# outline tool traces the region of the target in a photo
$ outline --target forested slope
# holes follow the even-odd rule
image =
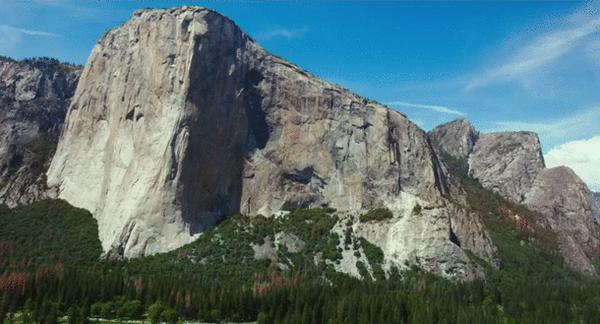
[[[102,257],[95,221],[87,212],[69,206],[61,201],[45,201],[11,210],[4,208],[0,211],[0,237],[2,241],[0,288],[2,299],[0,315],[6,319],[52,323],[63,317],[81,323],[86,318],[148,319],[174,322],[178,319],[213,321],[221,320],[278,323],[537,323],[593,322],[600,317],[600,285],[594,280],[581,277],[564,265],[547,233],[523,225],[506,216],[506,209],[533,218],[538,216],[483,189],[473,180],[465,176],[459,179],[469,196],[468,204],[483,217],[498,248],[498,263],[495,268],[479,259],[488,279],[470,282],[452,282],[424,272],[416,268],[383,270],[381,250],[353,233],[335,230],[345,216],[329,209],[296,209],[284,216],[271,218],[234,216],[204,234],[194,242],[172,252],[126,261],[109,261]],[[340,272],[349,252],[356,256],[362,280]],[[389,216],[377,216],[361,217],[363,222],[386,222]],[[463,166],[459,160],[449,165],[458,175]],[[380,209],[375,215],[386,215]]]

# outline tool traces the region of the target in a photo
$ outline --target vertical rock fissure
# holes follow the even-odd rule
[[[432,167],[434,174],[435,181],[435,185],[438,190],[443,196],[447,196],[449,193],[449,188],[448,179],[444,176],[442,171],[441,173],[441,163],[432,145],[430,137],[426,137],[426,141],[430,152]]]
[[[387,135],[387,143],[389,155],[389,161],[390,165],[395,165],[398,167],[396,169],[398,173],[397,179],[397,183],[393,191],[397,195],[402,189],[402,180],[401,182],[402,174],[401,157],[400,155],[399,134],[398,130],[396,126],[391,124],[390,115],[390,111],[387,111],[386,114],[388,134]]]
[[[460,240],[456,234],[453,229],[452,222],[452,220],[450,216],[448,216],[448,233],[449,237],[448,237],[450,241],[459,247],[461,247],[461,243]]]
[[[240,212],[243,189],[243,172],[245,163],[255,150],[264,148],[268,142],[270,133],[262,103],[262,95],[258,85],[264,80],[264,76],[258,68],[245,61],[248,38],[237,30],[229,30],[234,27],[217,20],[225,18],[215,15],[207,15],[208,25],[222,27],[216,30],[210,30],[195,41],[212,50],[196,52],[192,59],[189,76],[191,85],[186,98],[186,108],[188,112],[185,123],[189,125],[189,140],[182,166],[181,187],[186,189],[178,190],[184,221],[189,224],[193,232],[198,232],[227,216]],[[246,198],[247,212],[251,210],[251,197]],[[238,89],[243,89],[241,97]],[[233,37],[227,35],[234,33]]]

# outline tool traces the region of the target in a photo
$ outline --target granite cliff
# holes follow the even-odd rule
[[[537,134],[529,132],[501,132],[497,133],[490,133],[481,135],[468,158],[469,168],[469,173],[473,178],[478,179],[484,188],[494,191],[517,203],[522,203],[526,194],[539,173],[545,167],[540,144]]]
[[[96,45],[84,69],[69,110],[55,156],[48,171],[48,185],[63,199],[78,207],[89,209],[98,221],[101,240],[105,253],[130,257],[170,250],[189,242],[204,230],[224,217],[236,213],[271,216],[289,208],[306,207],[330,207],[342,211],[359,211],[379,207],[389,208],[397,216],[393,224],[364,234],[382,247],[387,258],[400,265],[424,258],[434,272],[461,278],[471,278],[480,274],[461,248],[449,239],[453,231],[472,246],[485,259],[494,248],[479,221],[464,221],[470,215],[467,211],[455,212],[446,197],[449,191],[446,172],[433,149],[426,133],[400,113],[321,80],[294,65],[266,52],[230,20],[206,8],[185,8],[137,11],[129,22],[107,33]],[[403,246],[398,235],[416,234]],[[428,207],[417,215],[412,212],[416,205]]]

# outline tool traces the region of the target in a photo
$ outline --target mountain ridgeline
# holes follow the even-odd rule
[[[0,56],[0,202],[13,206],[41,199],[46,196],[46,179],[45,174],[55,149],[59,134],[60,127],[63,123],[68,105],[77,85],[80,68],[69,64],[62,64],[56,60],[44,58],[16,61]]]
[[[333,271],[359,278],[381,278],[413,266],[446,278],[470,281],[480,279],[510,263],[504,240],[520,242],[532,251],[562,257],[570,268],[592,278],[598,274],[594,266],[600,255],[599,200],[569,168],[546,169],[536,133],[524,132],[480,133],[464,119],[439,126],[427,134],[403,114],[319,79],[300,68],[265,51],[228,18],[206,8],[186,7],[169,9],[136,11],[128,22],[106,33],[97,43],[83,69],[55,62],[0,60],[0,78],[3,149],[0,199],[11,207],[49,197],[58,198],[90,212],[97,223],[103,255],[111,259],[132,258],[173,251],[197,240],[210,244],[202,234],[232,216],[271,221],[306,208],[330,211],[316,214],[327,224],[317,228],[325,238],[321,245],[311,245],[312,263],[329,265]],[[253,251],[253,259],[265,261],[283,271],[297,268],[286,253],[312,242],[274,222],[271,233],[244,247]],[[500,236],[495,221],[510,225]],[[367,254],[375,249],[378,262],[372,264]],[[212,259],[192,254],[191,260]],[[321,222],[311,217],[306,222]]]
[[[556,234],[556,242],[560,252],[570,266],[580,272],[590,276],[598,275],[594,265],[600,257],[600,223],[597,216],[600,210],[596,200],[597,194],[590,191],[580,178],[568,167],[557,167],[546,170],[537,134],[527,132],[504,132],[485,134],[480,134],[465,120],[458,120],[437,127],[430,132],[430,137],[439,151],[453,159],[457,159],[468,165],[468,173],[485,188],[502,196],[514,203],[519,204],[539,213],[541,217],[526,219],[518,213],[505,208],[501,212],[507,217],[519,223],[527,222],[526,227],[548,230]]]

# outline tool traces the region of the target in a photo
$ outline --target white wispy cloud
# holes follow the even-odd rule
[[[310,28],[306,26],[299,28],[279,28],[263,32],[257,35],[257,39],[264,41],[269,40],[276,38],[280,38],[291,39],[299,37],[305,34],[310,31]]]
[[[501,58],[495,62],[491,62],[486,69],[472,78],[465,87],[465,91],[469,91],[495,83],[510,81],[522,82],[532,74],[549,69],[551,65],[556,63],[562,58],[569,53],[592,35],[597,35],[600,31],[600,17],[583,13],[577,12],[566,19],[562,28],[552,30],[533,38],[523,46],[515,50],[507,55],[508,59]]]
[[[594,64],[595,64],[596,68],[600,68],[600,40],[596,41],[593,41],[586,45],[585,49],[585,53],[588,59]]]
[[[552,146],[574,139],[578,139],[591,136],[600,131],[600,105],[561,118],[549,120],[538,120],[524,121],[520,120],[506,121],[499,121],[494,123],[492,127],[485,130],[487,131],[532,131],[537,133],[545,144]]]
[[[88,21],[100,21],[104,22],[107,20],[119,15],[119,12],[130,14],[130,10],[126,8],[122,8],[118,6],[100,6],[94,1],[66,0],[28,0],[39,7],[46,7],[63,10],[66,13],[68,13],[74,17]]]
[[[21,35],[17,33],[7,32],[0,28],[0,53],[4,54],[10,52],[15,49],[19,42],[20,42],[21,36]]]
[[[30,0],[34,3],[42,5],[55,6],[64,6],[68,4],[68,1],[64,0]]]
[[[437,105],[433,105],[419,104],[400,101],[393,101],[385,103],[390,106],[401,107],[409,107],[413,108],[424,109],[440,113],[455,115],[460,116],[466,116],[466,113],[449,107]]]
[[[51,37],[55,38],[61,36],[57,34],[43,31],[20,28],[4,24],[0,24],[0,53],[7,54],[16,49],[19,45],[23,37],[31,36],[36,37]]]
[[[545,161],[548,167],[565,166],[569,167],[587,184],[589,188],[595,191],[600,191],[600,135],[587,139],[568,142],[551,149],[545,156]]]
[[[0,31],[11,33],[17,33],[30,36],[54,37],[62,37],[58,34],[49,32],[35,30],[20,28],[12,26],[6,25],[0,25]]]

